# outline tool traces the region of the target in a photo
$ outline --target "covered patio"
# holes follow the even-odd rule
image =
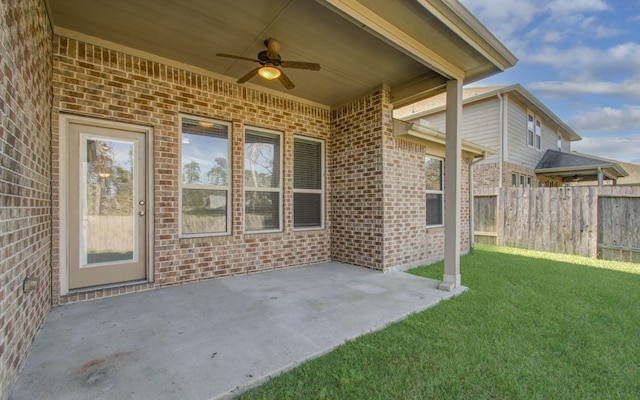
[[[224,349],[233,349],[233,354],[253,353],[253,331],[273,324],[276,337],[298,337],[310,347],[271,369],[240,372],[241,379],[257,379],[424,306],[414,307],[397,314],[375,314],[358,329],[332,336],[332,310],[348,312],[359,295],[370,297],[363,307],[393,296],[366,283],[340,295],[329,293],[320,310],[298,312],[302,321],[322,319],[302,335],[299,320],[280,326],[291,314],[264,314],[266,302],[277,311],[284,297],[258,298],[268,277],[247,277],[258,282],[248,290],[223,297],[232,279],[204,284],[200,281],[329,262],[387,272],[445,259],[440,289],[457,293],[461,284],[459,256],[469,249],[464,183],[469,160],[464,158],[460,124],[462,86],[513,67],[518,59],[456,0],[276,0],[164,1],[0,0],[0,105],[2,137],[0,268],[0,399],[5,400],[19,377],[38,331],[43,328],[33,356],[14,394],[18,398],[50,397],[60,386],[72,391],[61,397],[74,398],[74,383],[93,384],[97,392],[77,394],[78,398],[113,392],[126,381],[171,392],[164,379],[171,376],[181,398],[199,397],[190,381],[195,375],[212,376],[205,363],[220,360],[221,382],[232,382],[225,373],[239,365],[223,359]],[[392,109],[445,91],[448,97],[443,185],[447,199],[440,228],[426,229],[425,180],[425,146],[395,137]],[[306,297],[323,282],[344,282],[351,273],[334,270],[338,264],[328,264],[322,279],[307,276]],[[244,328],[217,334],[246,340],[234,343],[188,335],[237,326]],[[232,325],[216,313],[220,304],[249,318]],[[223,298],[198,301],[196,288],[214,286]],[[287,79],[262,79],[262,66],[277,70]],[[183,382],[173,369],[182,359],[191,363]],[[79,373],[84,369],[87,375],[35,376],[51,369]],[[60,305],[113,296],[132,293],[117,299],[53,308]],[[336,342],[316,344],[315,329]],[[258,170],[257,147],[266,148],[262,170]],[[314,306],[313,299],[297,299],[285,304]],[[202,398],[231,390],[205,388]],[[364,312],[360,310],[342,318],[349,324]],[[402,301],[420,289],[395,294]],[[384,282],[397,274],[378,276],[365,272]],[[25,386],[43,392],[22,395]],[[259,349],[272,348],[261,337]],[[62,328],[50,334],[59,317]],[[136,397],[135,390],[115,396]],[[165,293],[136,293],[161,288]],[[69,364],[72,353],[84,357]],[[159,300],[176,292],[177,299]],[[209,350],[203,343],[221,343]]]
[[[397,271],[384,274],[335,262],[304,266],[264,273],[214,280],[80,303],[55,308],[50,312],[10,398],[15,400],[24,399],[208,399],[232,396],[300,363],[329,351],[350,339],[379,329],[463,292],[466,288],[460,286],[449,292],[437,290],[438,282]]]

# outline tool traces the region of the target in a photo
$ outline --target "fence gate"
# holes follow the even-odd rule
[[[598,198],[598,258],[620,261],[640,262],[640,197],[627,196],[621,195],[601,195]]]

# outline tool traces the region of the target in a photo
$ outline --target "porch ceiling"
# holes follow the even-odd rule
[[[464,79],[465,83],[491,75],[516,64],[516,58],[500,43],[465,9],[456,0],[404,0],[392,2],[385,0],[201,0],[122,0],[100,1],[74,0],[46,0],[56,33],[81,39],[105,41],[206,70],[220,78],[234,81],[259,65],[246,61],[217,57],[215,53],[227,53],[253,58],[264,48],[263,40],[272,36],[282,42],[281,55],[284,60],[317,62],[323,68],[317,72],[287,68],[283,69],[296,86],[293,90],[285,90],[279,81],[267,81],[254,76],[246,85],[283,93],[327,106],[336,106],[384,84],[391,86],[394,105],[398,106],[443,91],[446,80],[451,78]]]

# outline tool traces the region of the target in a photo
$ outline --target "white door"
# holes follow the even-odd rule
[[[147,210],[145,194],[146,186],[145,134],[137,132],[70,122],[68,134],[68,170],[69,184],[68,199],[69,289],[73,289],[146,279],[146,226]]]

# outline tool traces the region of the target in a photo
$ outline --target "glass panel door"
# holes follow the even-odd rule
[[[145,134],[89,125],[70,124],[68,169],[69,183],[69,288],[73,289],[142,279],[146,278],[146,264],[145,141]]]

